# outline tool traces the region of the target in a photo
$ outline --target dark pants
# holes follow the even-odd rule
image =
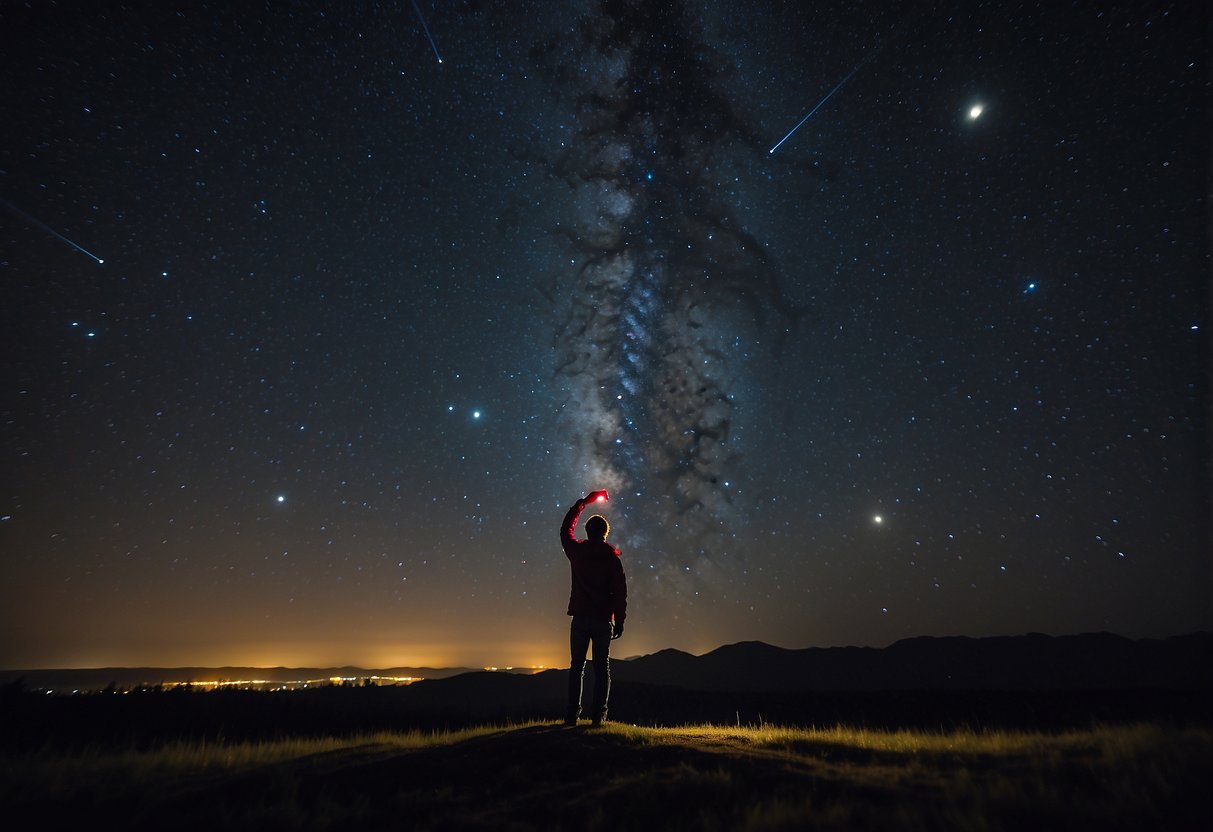
[[[609,647],[613,630],[612,621],[595,619],[584,616],[573,616],[570,629],[571,664],[568,681],[568,707],[565,718],[574,719],[580,716],[584,669],[588,647],[593,644],[592,661],[594,668],[594,693],[592,710],[589,715],[595,719],[602,719],[606,717],[610,686]]]

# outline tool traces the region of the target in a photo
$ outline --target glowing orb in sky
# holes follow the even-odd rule
[[[883,517],[880,515],[875,515],[873,518],[873,522],[878,525],[883,523]]]
[[[984,108],[982,104],[975,104],[970,109],[968,114],[969,120],[975,120],[982,115]]]

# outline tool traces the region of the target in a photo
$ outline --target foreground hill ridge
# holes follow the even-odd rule
[[[612,677],[618,682],[710,691],[973,690],[1196,688],[1213,687],[1213,632],[1199,632],[1157,639],[1133,639],[1106,632],[1054,636],[1036,632],[1013,636],[921,636],[901,639],[885,647],[860,646],[787,648],[752,640],[723,645],[700,655],[671,648],[612,662]],[[404,667],[371,670],[349,665],[329,668],[250,667],[104,668],[0,671],[0,685],[17,683],[35,689],[100,689],[112,684],[125,687],[191,681],[252,679],[282,681],[410,677],[419,686],[443,680],[454,681],[480,675],[526,678],[563,676],[565,669],[555,668],[533,673],[530,668],[505,669]]]

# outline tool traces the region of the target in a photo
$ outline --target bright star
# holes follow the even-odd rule
[[[480,410],[475,410],[472,414],[473,419],[480,419],[482,414]]]
[[[284,503],[286,499],[284,495],[278,495],[276,498],[276,502],[280,503]]]
[[[883,523],[883,517],[880,515],[875,515],[873,518],[873,522],[878,525]]]
[[[968,115],[970,120],[975,120],[982,115],[984,108],[982,104],[975,104],[970,108]]]

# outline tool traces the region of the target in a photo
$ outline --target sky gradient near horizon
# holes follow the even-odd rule
[[[571,2],[4,3],[0,17],[0,274],[5,290],[0,599],[0,668],[120,666],[566,666],[568,574],[556,527],[575,498],[600,487],[630,581],[630,616],[617,656],[760,640],[786,647],[884,645],[909,636],[1108,632],[1138,638],[1213,629],[1210,515],[1210,14],[1200,4]]]

